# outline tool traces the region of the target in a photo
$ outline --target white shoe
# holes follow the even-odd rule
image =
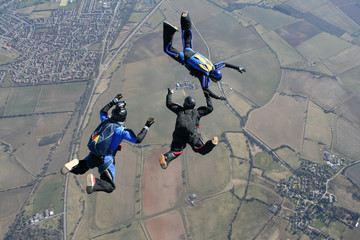
[[[92,175],[94,174],[88,174],[87,177],[87,184],[86,191],[89,195],[90,194],[93,192],[93,188],[96,182],[96,180],[94,176]]]
[[[183,11],[185,12],[182,12],[181,16],[183,17],[187,17],[188,15],[188,11]]]
[[[218,143],[218,139],[219,138],[215,137],[212,139],[212,143],[215,145],[219,144]]]
[[[168,25],[168,27],[173,29],[175,33],[176,32],[178,31],[178,28],[174,25],[166,21],[164,21],[164,25]]]
[[[76,166],[79,164],[79,160],[77,159],[75,159],[67,163],[62,167],[61,172],[64,175],[68,173],[70,171]]]

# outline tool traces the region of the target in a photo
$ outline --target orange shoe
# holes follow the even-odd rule
[[[218,143],[218,138],[216,137],[215,136],[212,140],[213,145],[217,145]]]
[[[160,163],[161,168],[166,169],[167,167],[166,157],[162,154],[161,153],[159,161]]]
[[[89,195],[90,194],[93,192],[93,188],[96,182],[96,180],[94,176],[92,175],[94,174],[88,174],[87,177],[87,184],[86,191]]]

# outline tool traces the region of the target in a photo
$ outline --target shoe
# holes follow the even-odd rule
[[[173,32],[177,32],[178,30],[178,28],[174,25],[173,25],[166,21],[164,21],[164,28],[172,29]]]
[[[75,159],[67,163],[62,167],[61,172],[64,176],[66,174],[79,164],[79,160],[77,159]]]
[[[212,140],[213,145],[217,145],[218,143],[218,138],[216,137],[215,136]]]
[[[160,160],[159,158],[161,168],[166,169],[167,167],[166,157],[162,154],[160,156]]]
[[[92,175],[94,174],[88,174],[87,177],[87,183],[86,192],[89,194],[91,194],[93,191],[94,186],[96,182],[96,180],[94,176]]]
[[[184,11],[183,13],[182,11],[181,17],[187,17],[189,12],[188,11]]]

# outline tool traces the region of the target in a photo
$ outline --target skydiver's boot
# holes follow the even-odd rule
[[[201,155],[205,155],[212,151],[212,150],[218,143],[218,139],[219,138],[215,137],[211,140],[208,140],[202,148],[198,151]]]
[[[159,160],[161,168],[166,169],[167,168],[167,164],[166,157],[162,154],[161,153]]]
[[[212,141],[212,144],[216,146],[218,143],[218,138],[216,136],[212,139],[211,143]]]
[[[75,168],[79,165],[79,160],[77,159],[75,159],[67,163],[62,167],[61,172],[64,176],[66,174]]]
[[[94,174],[88,174],[87,177],[87,184],[86,191],[89,195],[90,194],[93,192],[95,184],[96,184],[96,180],[94,176],[92,175]]]
[[[182,30],[191,30],[191,19],[189,14],[188,11],[184,11],[181,15],[181,19],[180,21]]]
[[[177,27],[165,21],[164,20],[163,27],[163,36],[164,52],[170,43],[171,46],[172,44],[174,33],[178,31]]]

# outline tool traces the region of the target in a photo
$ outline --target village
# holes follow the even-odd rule
[[[0,54],[14,60],[0,66],[0,85],[4,83],[9,78],[13,84],[20,85],[56,83],[74,81],[86,81],[92,78],[95,74],[101,57],[100,52],[103,43],[102,39],[113,15],[114,8],[109,8],[109,5],[115,5],[116,1],[107,1],[102,8],[88,8],[89,6],[83,6],[83,12],[78,12],[71,8],[48,9],[52,12],[49,18],[33,18],[34,13],[36,17],[37,12],[29,13],[15,14],[17,9],[13,9],[14,13],[3,19],[0,30],[2,33],[0,40]],[[127,14],[126,9],[128,3],[122,3],[120,7],[123,11],[123,15],[113,19],[112,23],[114,27],[110,28],[107,40],[105,44],[112,44],[115,40],[124,23],[122,19]],[[88,14],[87,10],[92,13],[91,18]]]
[[[314,221],[318,221],[325,225],[336,219],[351,228],[358,227],[360,215],[345,209],[337,207],[333,207],[338,198],[327,190],[328,179],[330,179],[344,167],[345,159],[337,157],[328,150],[323,151],[323,160],[325,164],[320,164],[309,161],[303,160],[300,168],[296,172],[296,177],[292,177],[288,180],[282,180],[277,185],[277,192],[283,197],[289,200],[293,206],[294,214],[289,216],[283,216],[284,218],[289,220],[291,224],[291,231],[295,232],[299,231],[303,232],[312,237],[327,237],[327,235],[323,233],[318,229],[312,227]]]

